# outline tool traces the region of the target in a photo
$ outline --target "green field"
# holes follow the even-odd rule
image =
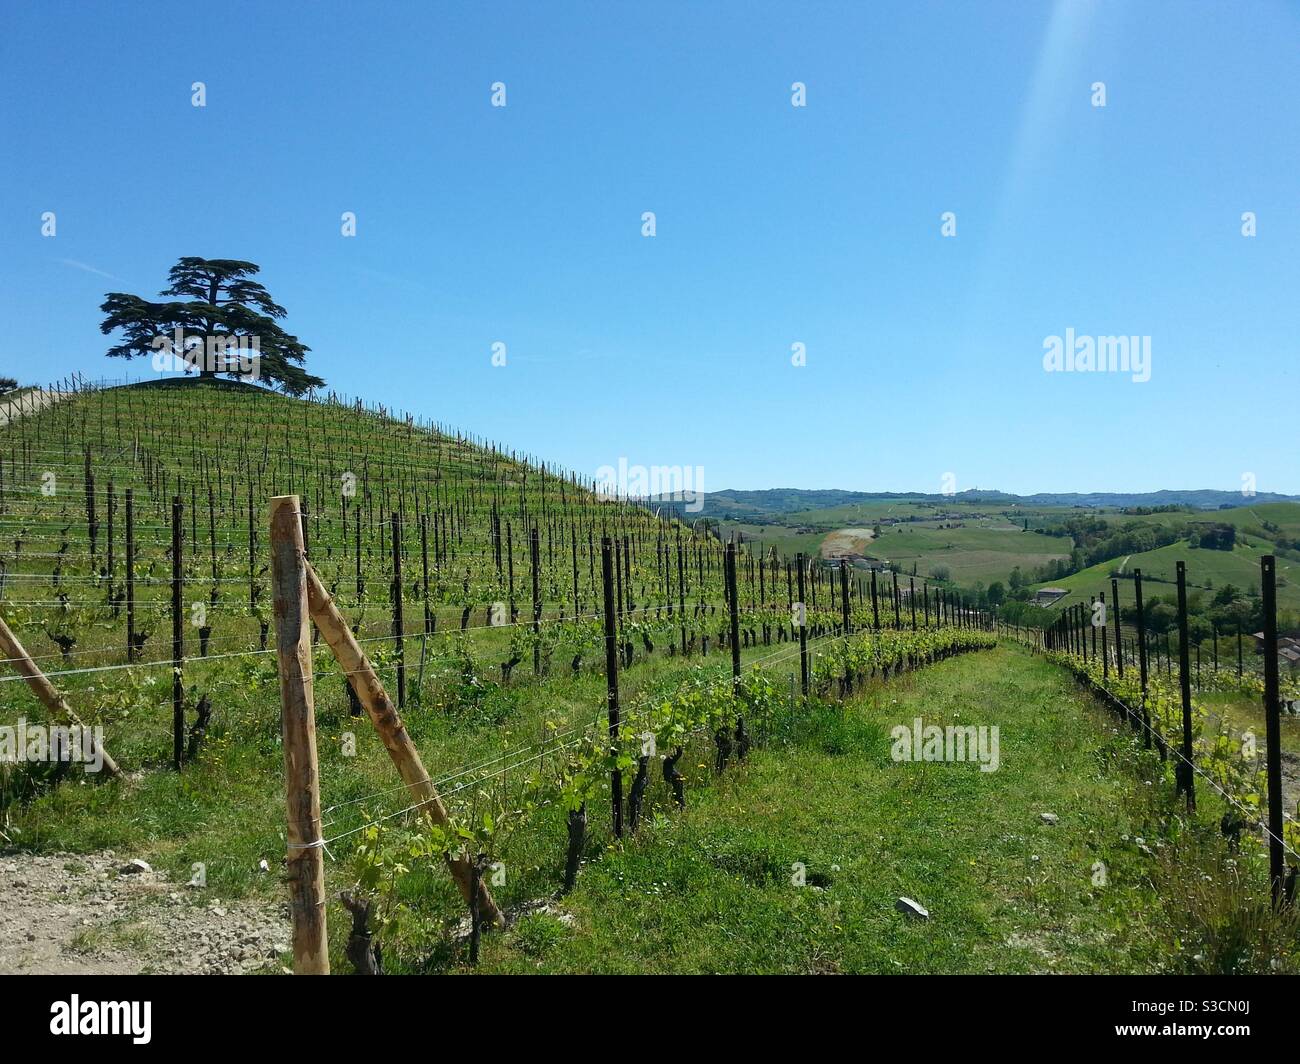
[[[746,542],[753,544],[757,543],[764,552],[774,549],[784,558],[793,558],[800,552],[812,557],[817,555],[825,532],[801,533],[781,525],[763,525],[740,522],[727,522],[723,527],[725,536],[735,532]]]
[[[1013,569],[1020,566],[1022,573],[1069,553],[1062,550],[1063,539],[1029,532],[998,517],[975,521],[953,528],[908,524],[886,527],[872,545],[873,553],[887,561],[901,563],[908,572],[915,563],[918,573],[932,573],[938,566],[948,569],[954,582],[966,587],[982,582],[1006,581]]]
[[[1176,578],[1176,563],[1181,560],[1186,564],[1189,588],[1208,591],[1230,583],[1244,590],[1259,587],[1261,557],[1271,551],[1254,545],[1242,546],[1239,542],[1232,552],[1189,547],[1185,541],[1096,565],[1065,578],[1038,585],[1063,588],[1073,593],[1059,600],[1060,606],[1088,600],[1099,591],[1109,591],[1112,572],[1130,573],[1140,567],[1148,594],[1173,594]],[[1280,556],[1277,567],[1278,607],[1291,610],[1300,610],[1300,562]]]
[[[1248,529],[1252,526],[1262,526],[1264,522],[1276,525],[1286,534],[1293,537],[1300,536],[1300,504],[1273,502],[1254,505],[1245,505],[1227,510],[1213,512],[1213,519],[1232,523],[1240,529]]]
[[[855,504],[782,516],[782,523],[762,525],[742,522],[723,522],[724,533],[734,529],[788,555],[797,551],[816,555],[827,533],[840,528],[881,526],[881,534],[870,543],[869,556],[901,565],[904,571],[927,575],[943,566],[956,584],[968,587],[980,582],[1006,581],[1013,568],[1020,567],[1023,573],[1069,553],[1067,540],[1026,531],[999,511],[968,503],[957,503],[950,506],[931,503],[883,501],[871,504]],[[816,528],[816,532],[796,533],[799,528]],[[1043,519],[1044,513],[1035,512],[1031,522]],[[898,523],[883,523],[892,518]]]

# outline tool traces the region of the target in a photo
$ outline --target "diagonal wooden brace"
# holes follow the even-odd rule
[[[368,659],[309,562],[306,566],[308,600],[311,616],[347,676],[348,681],[363,706],[409,791],[419,804],[420,811],[432,822],[441,826],[450,824],[447,812],[397,711]],[[449,858],[447,864],[466,902],[470,903],[472,894],[471,863],[467,857]],[[478,898],[482,917],[497,927],[504,926],[504,918],[484,883],[480,883]]]
[[[16,636],[0,617],[0,652],[25,679],[28,685],[56,719],[85,731],[85,726],[50,682],[32,660]],[[112,778],[118,778],[121,774],[119,767],[101,744],[98,749],[102,760],[102,771]]]

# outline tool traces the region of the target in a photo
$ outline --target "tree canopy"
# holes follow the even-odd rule
[[[153,357],[159,366],[170,355],[176,367],[198,371],[201,377],[234,376],[279,386],[294,396],[325,384],[322,379],[307,373],[303,365],[309,348],[277,323],[288,313],[253,276],[261,271],[257,264],[240,260],[183,257],[169,270],[169,286],[159,294],[173,299],[156,303],[128,293],[108,292],[100,309],[107,315],[100,328],[105,335],[120,329],[125,337],[107,351],[107,357]]]

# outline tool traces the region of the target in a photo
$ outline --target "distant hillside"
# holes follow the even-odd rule
[[[956,497],[965,502],[993,501],[1035,506],[1132,507],[1146,507],[1176,505],[1211,510],[1223,507],[1238,507],[1260,503],[1300,501],[1300,496],[1290,496],[1278,493],[1260,492],[1250,497],[1244,497],[1241,492],[1210,489],[1166,490],[1144,493],[1039,493],[1027,496],[1020,496],[994,491],[970,491],[961,493]]]
[[[835,489],[815,490],[783,488],[750,491],[733,490],[705,493],[703,516],[724,518],[734,516],[794,513],[889,499],[925,499],[920,493],[867,493]]]
[[[705,493],[703,510],[684,516],[727,519],[786,514],[884,501],[913,500],[934,503],[996,503],[1000,506],[1114,508],[1179,505],[1208,510],[1259,503],[1300,501],[1300,496],[1261,492],[1246,501],[1240,492],[1209,489],[1165,490],[1143,493],[1040,493],[1024,496],[994,490],[972,489],[950,496],[917,492],[859,492],[836,489],[773,488],[760,490],[725,490]],[[654,504],[681,510],[686,504],[657,499]]]
[[[1176,578],[1176,563],[1182,560],[1186,564],[1188,585],[1194,590],[1213,589],[1231,584],[1243,589],[1258,588],[1261,555],[1276,552],[1271,543],[1255,541],[1247,545],[1239,544],[1231,551],[1191,548],[1184,540],[1154,550],[1107,560],[1068,576],[1035,584],[1033,590],[1048,586],[1066,589],[1070,594],[1052,604],[1053,608],[1071,607],[1108,588],[1112,575],[1130,579],[1134,569],[1140,569],[1149,587],[1148,594],[1169,595]],[[1278,557],[1278,602],[1283,609],[1300,612],[1300,561],[1283,555]]]

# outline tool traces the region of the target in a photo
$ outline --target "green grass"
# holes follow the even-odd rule
[[[1158,851],[1149,788],[1131,768],[1137,763],[1131,740],[1057,669],[1017,648],[1006,647],[949,661],[815,716],[789,744],[757,750],[747,766],[720,779],[704,795],[692,794],[685,815],[667,814],[584,868],[574,894],[549,913],[531,915],[510,932],[485,939],[482,970],[505,972],[1150,972],[1178,966],[1180,952],[1167,930],[1167,912],[1151,884],[1156,861],[1139,849],[1138,837]],[[896,763],[890,759],[889,729],[916,716],[928,722],[999,725],[1002,767],[986,774],[972,764]],[[929,922],[913,922],[894,910],[896,898],[906,895],[930,909]],[[803,863],[810,886],[791,885],[794,862]],[[1094,863],[1105,862],[1107,886],[1093,885]],[[1059,815],[1052,827],[1040,820],[1043,811]]]
[[[734,531],[740,534],[745,542],[758,542],[764,551],[774,548],[784,557],[792,558],[800,552],[812,557],[817,555],[826,532],[797,532],[794,528],[775,524],[763,525],[740,522],[725,522],[723,535],[727,535]]]

